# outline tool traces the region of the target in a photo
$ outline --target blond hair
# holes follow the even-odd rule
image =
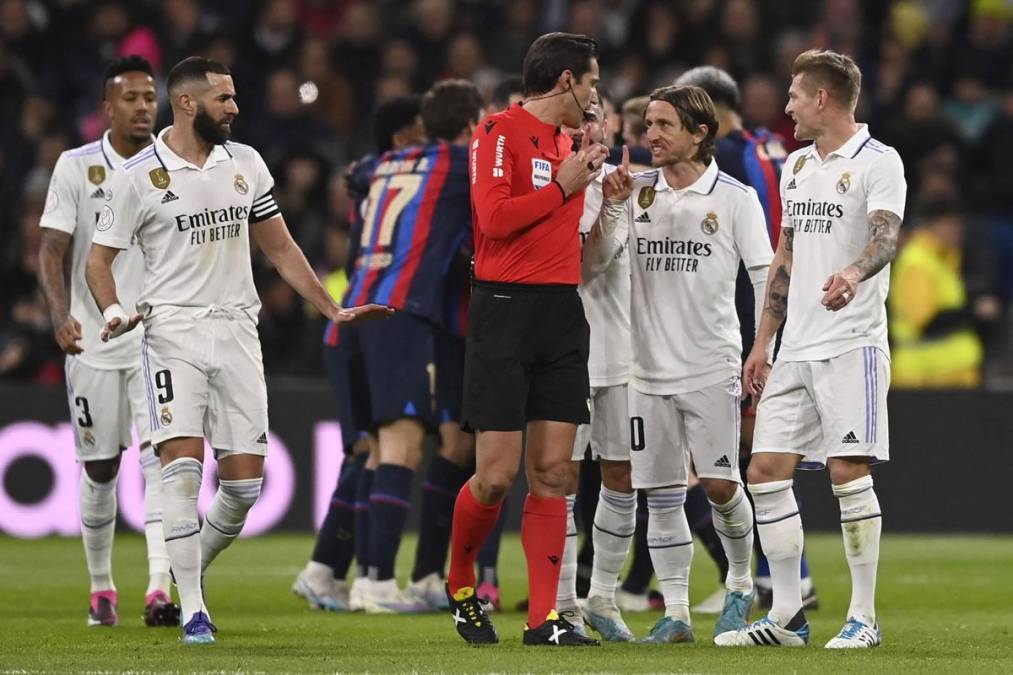
[[[856,107],[861,87],[861,73],[855,61],[849,56],[829,50],[811,49],[799,55],[795,60],[792,67],[792,76],[804,75],[809,88],[822,88],[827,90],[835,100],[847,110],[853,112]]]

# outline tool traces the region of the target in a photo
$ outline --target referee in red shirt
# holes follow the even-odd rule
[[[524,101],[483,119],[472,138],[470,162],[475,262],[466,347],[462,425],[477,432],[477,472],[458,494],[455,506],[447,591],[457,631],[469,643],[498,642],[498,635],[475,595],[475,563],[479,550],[498,519],[502,502],[517,473],[522,455],[522,434],[526,431],[525,467],[529,488],[522,519],[522,541],[528,565],[529,609],[524,644],[594,645],[599,643],[576,632],[554,609],[566,531],[566,491],[577,424],[588,422],[588,371],[589,329],[577,290],[580,279],[579,221],[582,214],[584,189],[599,173],[608,151],[602,145],[585,146],[576,152],[559,126],[580,127],[599,78],[597,42],[583,35],[552,33],[541,36],[530,46],[523,64]]]

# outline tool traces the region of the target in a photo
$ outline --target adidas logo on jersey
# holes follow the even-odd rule
[[[650,223],[651,221],[649,215],[646,211],[636,218],[635,218],[634,222],[641,223]]]
[[[792,178],[789,182],[786,187],[786,190],[792,190],[796,189],[796,183],[794,178]]]
[[[722,455],[714,464],[715,467],[724,468],[730,468],[730,461],[726,455]]]
[[[91,198],[103,198],[105,197],[105,193],[103,189],[103,188],[100,187],[91,194]]]
[[[166,191],[166,192],[161,201],[162,205],[179,199],[179,197],[175,195],[172,191]]]
[[[855,435],[854,431],[850,431],[848,434],[843,437],[841,442],[844,444],[855,444],[860,443],[859,439]]]

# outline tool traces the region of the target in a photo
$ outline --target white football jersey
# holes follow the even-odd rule
[[[85,277],[86,261],[101,210],[124,188],[122,179],[124,159],[111,146],[108,130],[100,140],[62,153],[54,168],[40,226],[65,232],[73,236],[70,275],[70,314],[80,322],[82,335],[79,345],[84,351],[74,357],[90,367],[98,369],[120,369],[139,365],[142,330],[131,331],[120,338],[103,343],[99,337],[105,322],[88,288]],[[124,305],[135,303],[140,290],[143,274],[143,261],[141,250],[128,239],[123,252],[115,259],[112,270]]]
[[[589,379],[591,387],[608,387],[628,383],[631,363],[630,344],[630,273],[628,248],[623,244],[604,272],[579,287],[590,331]],[[599,216],[602,202],[602,183],[605,175],[616,168],[607,164],[603,171],[585,190],[584,211],[579,225],[582,244]]]
[[[794,228],[792,272],[789,289],[787,317],[778,358],[790,361],[826,360],[864,346],[876,347],[889,355],[885,302],[889,289],[890,265],[860,284],[855,298],[840,311],[830,312],[822,305],[823,287],[829,277],[855,261],[869,240],[868,214],[877,210],[888,210],[903,219],[906,195],[906,183],[901,159],[895,150],[871,138],[865,124],[845,144],[821,161],[814,144],[794,152],[787,159],[781,176],[780,191],[783,207],[782,228]]]
[[[625,216],[629,223],[629,251],[632,274],[631,315],[633,361],[631,386],[646,394],[669,395],[698,391],[741,374],[741,336],[735,302],[735,288],[740,260],[749,268],[769,266],[772,254],[764,215],[755,191],[720,171],[714,160],[693,185],[679,191],[668,185],[661,169],[634,175],[634,191],[627,203]]]
[[[174,153],[163,140],[169,127],[161,132],[153,145],[124,164],[124,185],[99,215],[94,242],[116,248],[126,248],[135,235],[144,255],[144,284],[136,308],[142,315],[166,306],[206,307],[213,305],[247,310],[255,319],[261,305],[252,277],[249,225],[280,214],[272,193],[274,182],[260,154],[250,146],[229,142],[214,147],[203,167],[197,167]]]

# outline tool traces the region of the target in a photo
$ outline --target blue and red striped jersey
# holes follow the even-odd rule
[[[422,146],[413,146],[384,154],[374,171],[364,212],[362,232],[346,299],[348,305],[382,304],[426,318],[438,324],[444,321],[444,282],[449,268],[471,228],[470,190],[467,147],[440,142]]]
[[[444,300],[444,326],[452,334],[461,337],[465,337],[467,333],[467,324],[471,287],[471,257],[473,253],[472,233],[468,232],[467,236],[459,247],[458,259],[453,262],[449,270],[445,281]]]
[[[782,213],[779,189],[780,176],[787,154],[781,138],[768,130],[761,128],[754,131],[737,130],[716,141],[716,160],[720,169],[755,190],[765,213],[772,247],[776,250],[779,239]]]

